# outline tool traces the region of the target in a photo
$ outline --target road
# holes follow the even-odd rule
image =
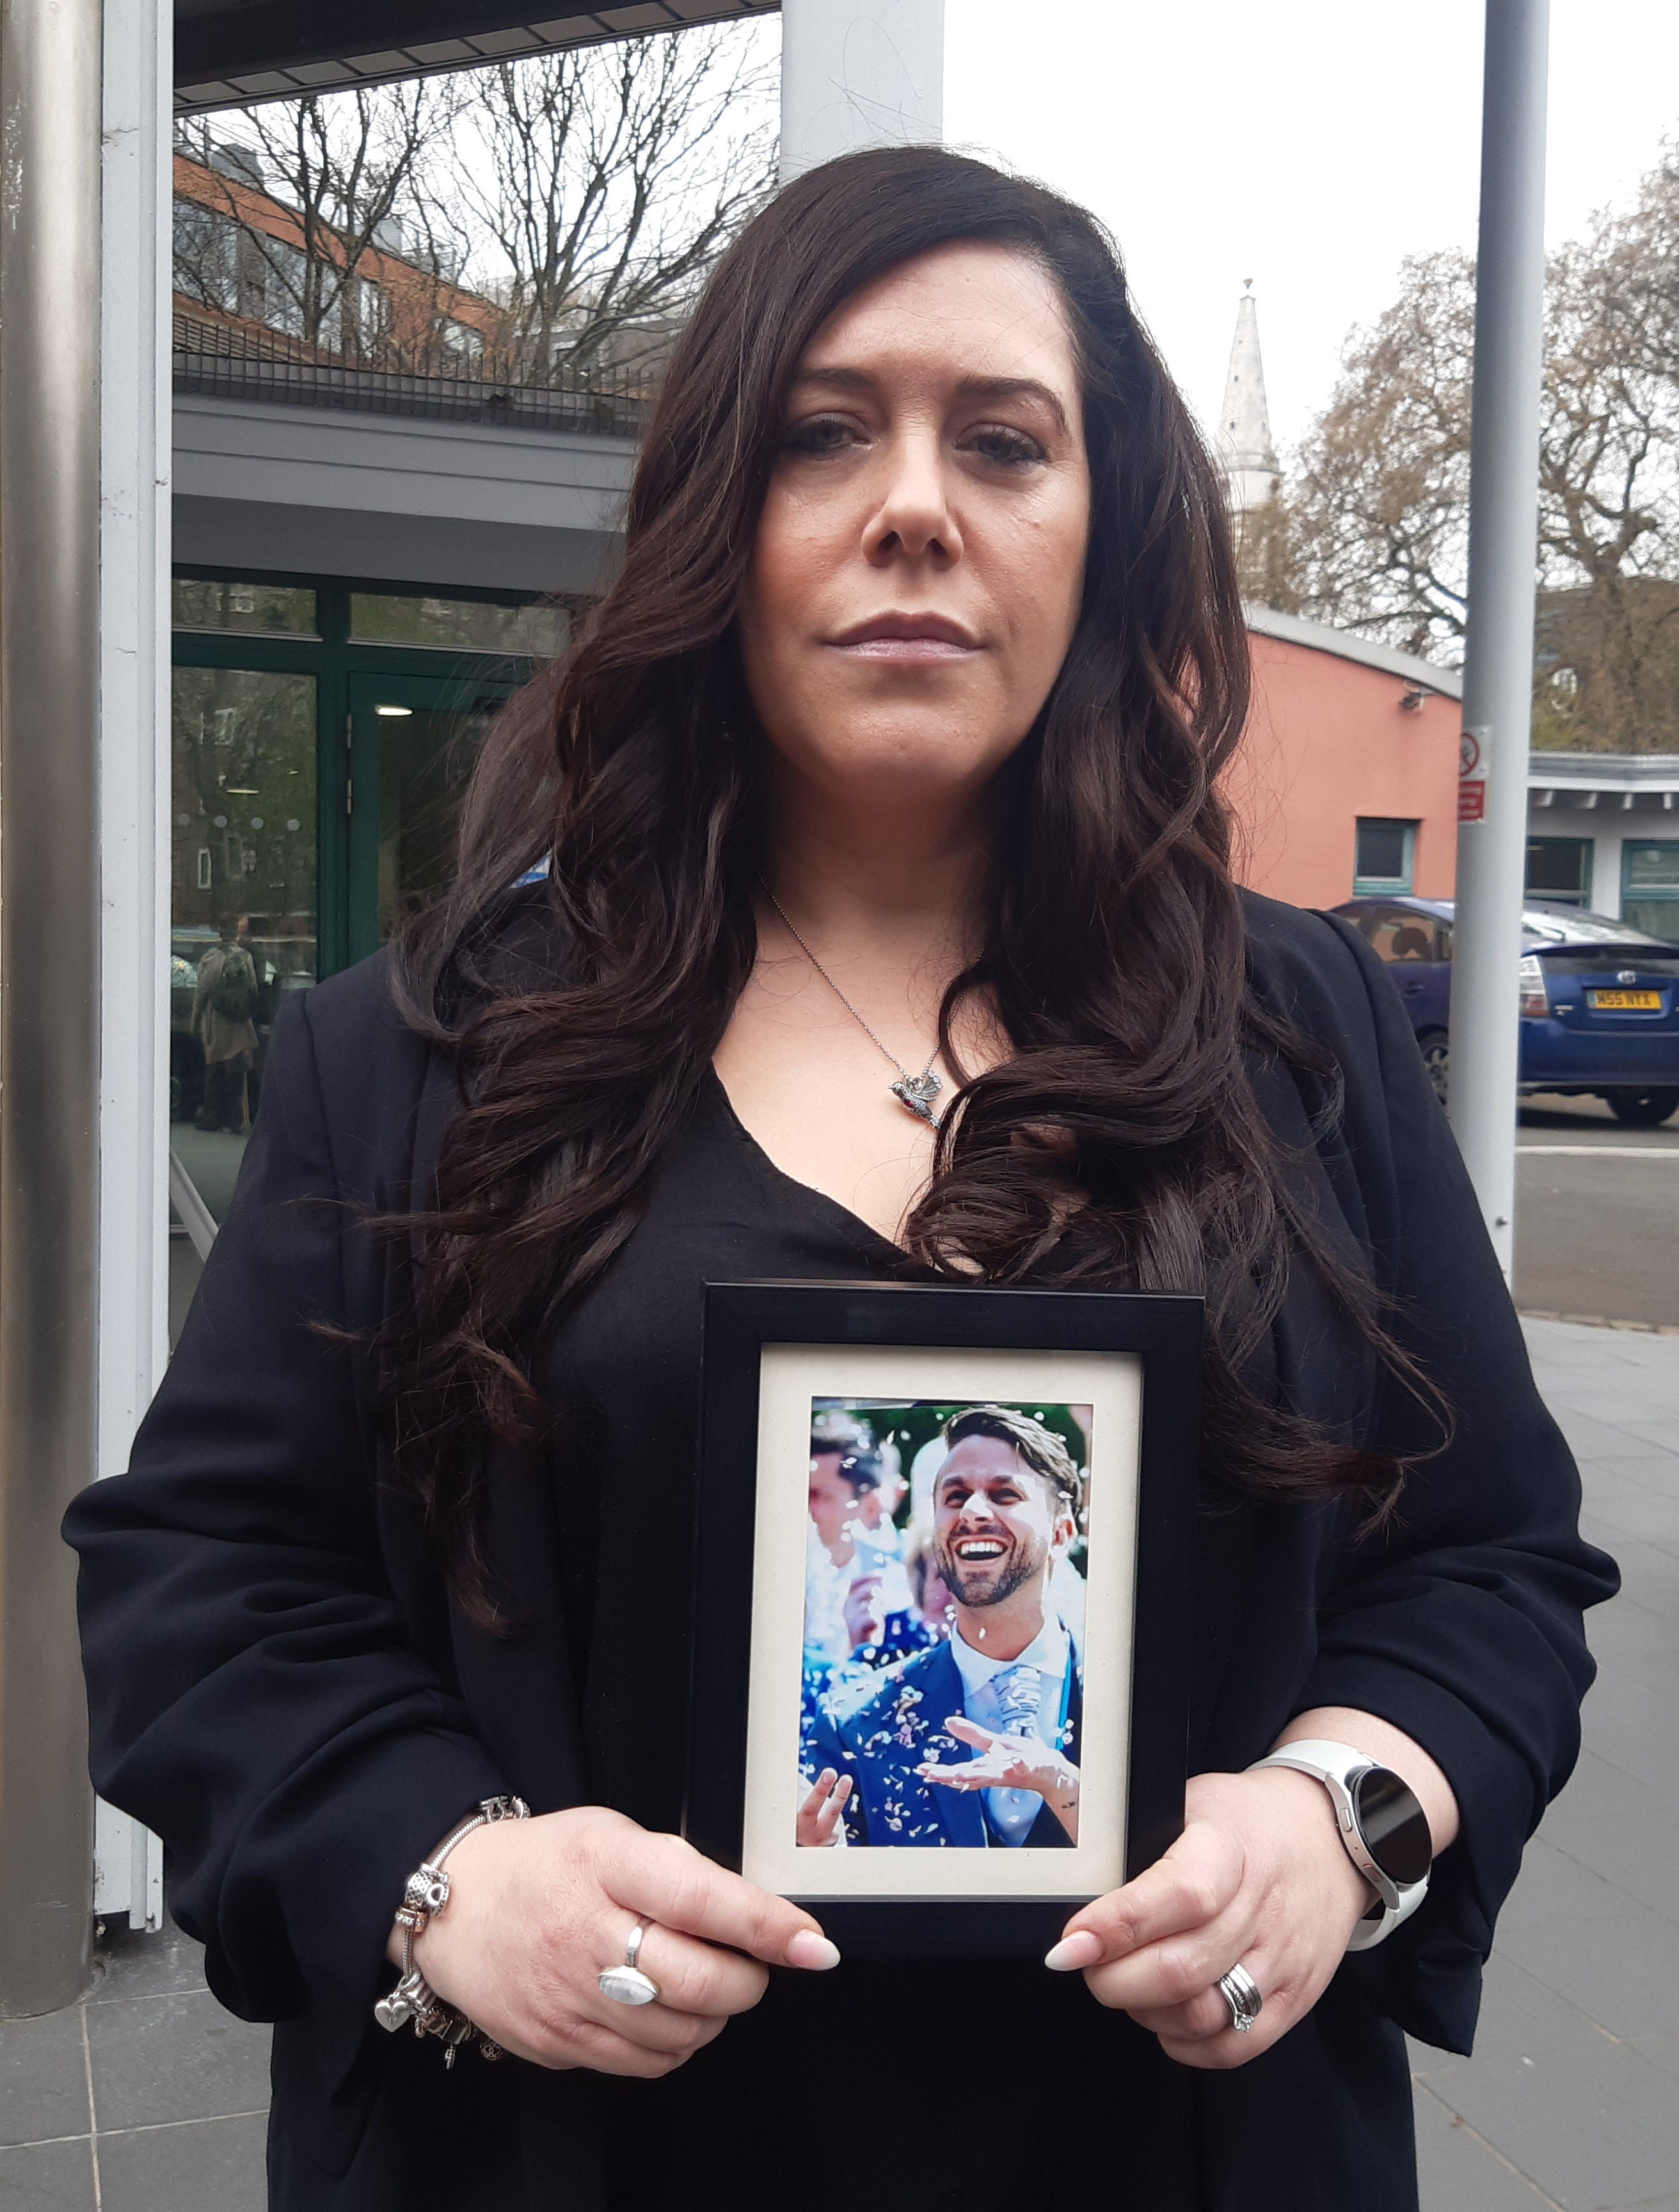
[[[1542,1097],[1524,1102],[1518,1139],[1515,1297],[1522,1310],[1572,1317],[1679,1327],[1679,1115],[1652,1131],[1624,1127],[1596,1098]]]

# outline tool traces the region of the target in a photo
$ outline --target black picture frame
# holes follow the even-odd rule
[[[767,1346],[829,1346],[1132,1354],[1142,1371],[1124,1851],[1127,1881],[1157,1859],[1182,1831],[1186,1772],[1193,1535],[1198,1462],[1203,1300],[1179,1295],[853,1282],[749,1280],[707,1284],[705,1292],[702,1431],[696,1510],[694,1638],[684,1834],[711,1858],[737,1871],[742,1868],[747,1794],[761,1386]],[[1081,1900],[1001,1899],[980,1895],[936,1899],[803,1898],[847,1956],[1041,1956]]]

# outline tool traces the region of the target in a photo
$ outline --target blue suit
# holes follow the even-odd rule
[[[985,1817],[983,1792],[955,1790],[923,1779],[915,1770],[924,1762],[951,1765],[978,1755],[945,1731],[944,1721],[964,1711],[963,1682],[948,1643],[942,1643],[894,1669],[874,1696],[840,1723],[825,1722],[813,1747],[820,1759],[853,1777],[854,1789],[845,1814],[850,1843],[881,1846],[985,1848],[991,1839]],[[1070,1654],[1064,1749],[1076,1763],[1082,1720],[1082,1698],[1077,1667]],[[1027,1835],[1025,1848],[1071,1847],[1066,1832],[1046,1803]]]

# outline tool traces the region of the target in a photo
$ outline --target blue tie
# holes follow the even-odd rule
[[[969,1699],[969,1717],[986,1728],[1009,1734],[1042,1735],[1039,1726],[1044,1681],[1035,1666],[1016,1664],[998,1671]],[[1022,1844],[1046,1801],[1034,1790],[995,1787],[983,1792],[988,1820],[999,1840],[1010,1847]]]

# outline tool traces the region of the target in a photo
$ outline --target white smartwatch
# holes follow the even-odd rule
[[[1248,1769],[1285,1768],[1317,1778],[1330,1794],[1341,1838],[1353,1863],[1377,1893],[1376,1901],[1358,1923],[1347,1949],[1361,1952],[1382,1942],[1417,1909],[1427,1893],[1433,1853],[1432,1836],[1422,1805],[1407,1784],[1396,1773],[1352,1747],[1328,1741],[1304,1740],[1288,1744]]]

